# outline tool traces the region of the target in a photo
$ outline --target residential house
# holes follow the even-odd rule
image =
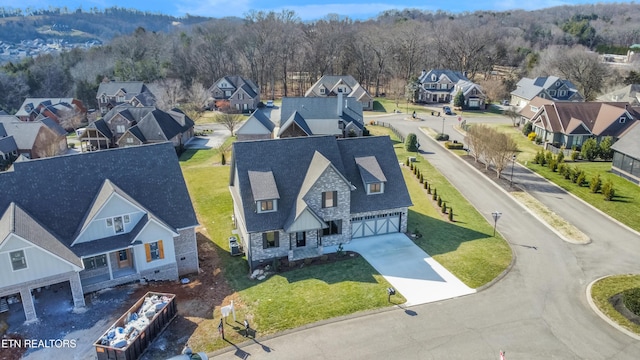
[[[227,106],[240,112],[250,112],[258,108],[260,101],[260,91],[257,85],[252,80],[236,75],[223,77],[217,80],[208,90],[215,103],[215,108],[223,108]]]
[[[275,125],[261,109],[256,109],[239,129],[235,133],[238,141],[269,139],[274,137],[274,133]]]
[[[534,79],[528,78],[523,78],[516,84],[517,88],[511,92],[510,104],[520,109],[526,106],[533,98],[538,97],[551,100],[557,102],[561,101],[572,102],[582,102],[585,100],[583,95],[581,95],[573,83],[568,80],[562,79],[555,76],[549,76],[547,77],[538,77]]]
[[[251,269],[262,263],[269,264],[273,259],[286,257],[291,261],[323,255],[323,248],[348,242],[352,239],[388,233],[406,232],[408,208],[412,203],[389,136],[346,138],[339,139],[334,136],[313,136],[292,138],[237,142],[233,146],[233,157],[231,165],[230,190],[234,205],[234,220]]]
[[[544,105],[554,104],[552,100],[551,100],[535,96],[526,106],[521,108],[518,112],[521,118],[520,123],[524,124],[531,121],[531,120],[538,112],[541,107]]]
[[[3,123],[0,123],[0,171],[3,170],[15,160],[18,156],[18,149],[17,145],[13,136],[8,135],[4,127]]]
[[[48,118],[37,121],[29,122],[20,121],[16,116],[0,116],[0,122],[7,136],[12,136],[18,149],[18,153],[32,159],[53,156],[65,153],[68,147],[66,132],[63,128],[54,121]]]
[[[134,107],[150,107],[155,106],[156,102],[155,96],[143,82],[125,82],[107,81],[100,83],[96,97],[98,106],[101,114],[105,114],[114,107],[124,104],[128,104]]]
[[[533,129],[542,140],[557,148],[564,147],[570,150],[573,146],[580,147],[587,138],[594,138],[599,142],[604,136],[611,136],[615,142],[623,132],[639,119],[640,115],[627,103],[613,102],[553,102],[553,104],[543,105],[532,118]]]
[[[617,90],[615,90],[600,96],[596,99],[599,101],[610,102],[627,102],[633,106],[640,106],[640,84],[632,84]]]
[[[95,121],[87,126],[79,137],[81,144],[82,151],[89,151],[105,149],[115,147],[138,146],[144,144],[169,141],[179,150],[194,136],[194,123],[191,119],[178,109],[163,111],[153,107],[136,107],[125,104],[113,108],[101,119]]]
[[[277,136],[281,138],[290,137],[320,135],[332,135],[338,137],[356,137],[363,136],[365,130],[361,103],[354,98],[344,97],[340,92],[337,97],[292,97],[283,98],[280,113],[280,126]]]
[[[460,90],[465,96],[465,108],[474,109],[483,109],[485,106],[486,96],[483,92],[481,87],[469,80],[465,74],[459,71],[434,69],[429,71],[423,70],[418,79],[418,85],[416,101],[422,103],[452,103]]]
[[[613,159],[611,172],[627,179],[639,185],[640,185],[640,126],[637,121],[635,124],[628,129],[612,147],[613,153]]]
[[[15,115],[22,121],[37,121],[45,118],[49,118],[62,126],[66,129],[71,130],[86,121],[87,110],[82,101],[74,98],[26,98]]]
[[[344,96],[354,98],[362,104],[362,110],[373,110],[373,98],[354,78],[350,75],[324,75],[306,91],[304,97],[334,97],[341,93]]]
[[[0,196],[0,297],[19,295],[28,323],[37,319],[38,307],[31,294],[44,287],[61,283],[70,287],[70,298],[76,308],[84,306],[84,294],[102,289],[140,280],[177,280],[180,276],[198,271],[198,255],[196,243],[195,228],[198,224],[174,149],[169,143],[143,146],[25,161],[13,163],[13,171],[0,173],[3,189]],[[52,190],[52,179],[56,180]]]

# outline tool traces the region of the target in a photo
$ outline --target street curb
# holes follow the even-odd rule
[[[527,169],[533,174],[538,177],[544,180],[548,183],[563,191],[574,198],[574,199],[578,200],[587,206],[598,212],[605,217],[621,226],[640,237],[640,232],[619,221],[592,205],[570,192],[564,189],[558,185],[556,183],[545,178],[541,175],[525,166],[518,163],[518,165]],[[459,134],[464,135],[462,131],[454,126],[454,128]],[[573,242],[568,241],[572,244]],[[590,239],[589,243],[592,241]],[[581,242],[577,244],[582,244]],[[522,187],[521,190],[526,191],[522,189]]]
[[[494,182],[490,181],[491,185],[495,187],[507,195],[519,206],[527,212],[555,234],[562,240],[568,243],[578,245],[584,245],[588,244],[592,241],[585,243],[579,243],[571,241],[565,237],[561,234],[549,224],[534,213],[527,207],[519,201],[513,197],[510,193]],[[486,178],[486,175],[481,172],[477,169],[458,157],[458,160],[482,176]],[[441,144],[434,139],[433,139],[421,128],[419,130],[433,142],[437,143],[440,147],[446,151],[450,151]]]
[[[610,325],[614,328],[636,340],[640,340],[640,335],[638,335],[621,326],[606,315],[600,311],[600,310],[595,304],[591,295],[591,290],[593,285],[597,282],[601,280],[616,275],[608,275],[599,278],[589,283],[586,289],[586,295],[587,301],[593,312]]]

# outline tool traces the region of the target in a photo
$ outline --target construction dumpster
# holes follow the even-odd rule
[[[177,309],[174,294],[149,292],[140,299],[105,332],[94,344],[98,360],[135,360],[139,358],[150,344],[166,327],[176,317]]]

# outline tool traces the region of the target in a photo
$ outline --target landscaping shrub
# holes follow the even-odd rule
[[[611,181],[612,180],[607,180],[602,186],[602,194],[603,194],[606,201],[610,201],[614,198],[615,194],[615,190]]]
[[[410,161],[408,156],[406,162],[407,163],[405,163],[408,168],[410,165]]]
[[[567,166],[564,174],[564,178],[572,181],[573,175],[575,171],[575,169],[569,166]]]
[[[535,132],[530,132],[527,136],[530,141],[535,141],[536,137],[537,136]]]
[[[571,174],[571,180],[573,183],[577,183],[578,178],[582,172],[583,171],[578,168],[574,168]]]
[[[551,159],[548,164],[549,169],[553,172],[556,172],[558,167],[558,163],[556,159]]]
[[[431,194],[431,189],[430,184],[429,184],[425,182],[425,185],[427,185],[427,193],[430,194]]]
[[[428,182],[426,181],[424,181],[424,189],[427,189],[428,191]]]
[[[586,175],[584,171],[580,171],[580,172],[576,180],[576,184],[579,186],[583,186],[585,183],[586,179]]]
[[[636,315],[640,317],[640,288],[632,288],[626,290],[622,292],[623,298],[623,302],[627,309]]]
[[[565,163],[559,163],[558,166],[557,170],[560,176],[565,176],[566,171],[568,167]]]
[[[533,161],[534,161],[534,163],[544,166],[545,164],[546,159],[545,158],[544,152],[541,148],[536,154]]]
[[[444,133],[441,133],[437,134],[435,139],[438,141],[448,141],[449,139],[449,135]]]
[[[556,160],[558,164],[563,163],[565,155],[564,154],[564,148],[561,148],[561,151],[557,154],[556,159]]]
[[[602,182],[600,178],[600,174],[597,174],[597,175],[593,177],[589,185],[591,193],[598,193],[601,189]]]
[[[573,150],[575,151],[572,151],[571,155],[571,159],[572,161],[576,161],[578,159],[579,153],[577,150]]]
[[[411,163],[410,166],[410,170],[413,171],[414,167],[413,163]]]
[[[552,152],[547,150],[544,155],[545,159],[545,163],[548,164],[554,159],[554,156]]]
[[[224,151],[221,155],[221,163],[222,165],[226,165],[226,161]]]
[[[590,139],[585,140],[583,144],[582,143],[581,155],[583,159],[587,159],[588,161],[592,161],[597,157],[599,152],[599,148],[596,139],[592,138],[588,138]]]
[[[434,189],[433,192],[432,196],[432,200],[436,200],[438,197],[437,193],[437,189]]]
[[[306,265],[310,265],[312,263],[312,259],[310,258],[306,258],[305,257],[304,262]]]
[[[610,161],[613,157],[613,150],[611,149],[612,143],[613,145],[613,140],[611,136],[605,136],[601,141],[599,145],[599,154],[600,158],[606,161]]]
[[[449,212],[448,217],[449,221],[453,222],[453,211],[452,207],[449,207]]]
[[[419,179],[420,183],[424,183],[424,178],[422,174],[420,172],[420,181]]]
[[[535,141],[537,144],[541,144],[543,141],[541,136],[536,136]]]
[[[417,152],[418,148],[417,147],[417,137],[415,133],[409,133],[406,138],[405,143],[405,149],[410,152]]]
[[[446,202],[442,202],[441,209],[441,211],[444,215],[447,211],[447,209]]]
[[[527,122],[523,127],[522,134],[525,136],[529,136],[530,133],[532,133],[533,126],[531,122]],[[529,140],[532,140],[530,137]]]
[[[448,141],[444,143],[445,147],[445,148],[453,150],[460,150],[464,148],[464,144],[463,143],[451,142]]]
[[[442,206],[442,200],[440,196],[437,196],[437,204],[439,207]]]

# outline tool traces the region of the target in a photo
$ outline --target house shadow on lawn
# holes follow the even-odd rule
[[[409,230],[413,231],[417,228],[419,233],[423,235],[418,238],[414,239],[415,244],[432,257],[437,255],[444,254],[455,251],[465,242],[483,239],[492,238],[492,235],[474,230],[461,226],[462,222],[451,222],[424,215],[409,209]]]

